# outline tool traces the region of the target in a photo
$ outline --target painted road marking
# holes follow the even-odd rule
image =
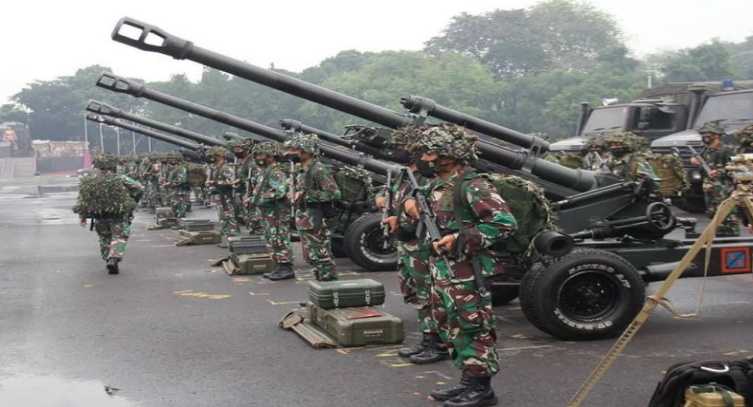
[[[196,292],[192,290],[182,290],[180,291],[175,291],[174,294],[178,296],[205,299],[210,299],[214,300],[227,299],[233,296],[229,294],[213,294],[202,292]]]

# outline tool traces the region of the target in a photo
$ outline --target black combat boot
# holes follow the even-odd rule
[[[119,268],[118,264],[120,260],[117,258],[111,258],[109,259],[108,259],[106,267],[107,267],[108,273],[112,275],[119,274]]]
[[[399,356],[405,358],[409,358],[409,357],[420,353],[430,346],[430,335],[423,334],[421,341],[415,345],[411,347],[402,348],[397,352]]]
[[[498,400],[490,384],[491,377],[486,376],[484,377],[475,377],[471,378],[471,383],[462,394],[448,400],[443,403],[443,407],[481,407],[497,405]]]
[[[430,394],[433,399],[437,401],[444,401],[449,400],[460,395],[465,392],[472,383],[472,378],[464,374],[461,378],[460,383],[452,386],[434,390]]]
[[[288,263],[284,264],[279,264],[277,268],[274,272],[264,276],[272,281],[277,281],[282,280],[291,279],[295,278],[295,274],[292,268],[292,265]]]
[[[408,358],[410,362],[420,365],[433,363],[445,360],[449,358],[449,353],[445,345],[441,341],[437,335],[432,335],[429,339],[429,344],[424,350],[419,353],[413,355]]]

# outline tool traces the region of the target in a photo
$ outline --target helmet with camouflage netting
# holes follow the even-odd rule
[[[307,134],[297,133],[286,142],[285,146],[289,148],[294,148],[299,149],[310,154],[317,155],[319,154],[319,139],[317,135],[311,133]]]
[[[444,157],[451,158],[464,163],[469,163],[478,159],[478,137],[474,135],[467,133],[463,127],[452,124],[440,124],[442,125],[427,127],[421,134],[421,136],[415,146],[423,152],[436,152],[439,156]]]
[[[276,157],[280,155],[280,149],[278,143],[269,141],[270,142],[262,142],[255,145],[253,149],[253,156],[266,155],[272,157]]]
[[[94,157],[93,162],[93,167],[102,170],[116,170],[118,165],[118,158],[110,154],[103,153],[105,154],[99,154]]]

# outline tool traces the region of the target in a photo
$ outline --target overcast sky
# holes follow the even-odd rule
[[[442,30],[453,16],[461,12],[478,13],[500,8],[520,8],[536,4],[538,0],[421,0],[417,1],[395,0],[366,1],[362,0],[201,0],[125,0],[118,2],[107,0],[3,0],[0,32],[3,67],[0,73],[0,103],[34,80],[48,80],[61,75],[70,75],[78,68],[94,64],[109,66],[118,74],[152,80],[166,79],[173,73],[185,72],[196,79],[201,68],[190,61],[176,61],[162,55],[145,53],[110,40],[110,32],[120,17],[129,16],[161,27],[169,32],[195,42],[199,45],[265,67],[272,63],[281,68],[298,71],[346,49],[373,51],[392,49],[420,49],[425,41]],[[753,0],[593,0],[589,2],[616,17],[632,50],[638,55],[663,50],[693,46],[716,37],[723,40],[740,41],[753,33],[750,17],[753,13]]]

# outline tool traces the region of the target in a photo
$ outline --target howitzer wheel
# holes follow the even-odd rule
[[[558,259],[545,268],[532,269],[525,275],[521,284],[521,306],[524,313],[531,323],[543,331],[563,340],[593,340],[613,337],[621,333],[643,306],[645,299],[645,284],[637,270],[625,259],[611,252],[593,249],[582,249]]]
[[[381,213],[366,213],[353,222],[346,231],[344,241],[344,245],[350,257],[353,262],[369,271],[393,271],[397,270],[397,251],[393,243],[390,241],[385,250],[384,245],[384,241],[383,230],[381,222]]]

